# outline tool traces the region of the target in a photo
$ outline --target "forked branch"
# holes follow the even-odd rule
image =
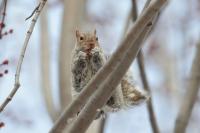
[[[42,10],[44,6],[47,1],[48,0],[41,0],[40,5],[37,11],[35,11],[35,13],[31,22],[31,24],[28,31],[27,32],[24,42],[20,55],[15,75],[15,80],[14,87],[8,96],[2,104],[1,103],[0,110],[0,114],[3,111],[6,106],[12,99],[16,93],[20,86],[20,81],[19,81],[21,69],[23,61],[28,43],[30,39],[32,33],[34,29],[35,25]]]

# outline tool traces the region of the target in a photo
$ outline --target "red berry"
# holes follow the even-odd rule
[[[6,125],[2,122],[0,122],[0,128],[4,127]]]
[[[8,65],[9,63],[9,61],[7,60],[5,60],[1,63],[4,65]]]

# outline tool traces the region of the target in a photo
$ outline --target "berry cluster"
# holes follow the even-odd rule
[[[4,69],[6,70],[3,70],[3,72],[0,72],[0,78],[4,76],[6,74],[8,74],[8,69]],[[4,60],[0,65],[0,67],[1,67],[5,66],[9,64],[9,61],[8,60]]]
[[[4,22],[0,22],[0,39],[2,39],[2,37],[8,35],[8,34],[12,34],[13,33],[13,29],[9,29],[8,31],[3,32],[3,30],[6,26]]]

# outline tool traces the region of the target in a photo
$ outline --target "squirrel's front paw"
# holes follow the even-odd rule
[[[86,59],[87,55],[85,52],[81,51],[79,51],[78,56],[78,57],[82,59]]]
[[[93,53],[92,52],[92,57],[90,61],[91,61],[92,66],[94,70],[94,71],[98,71],[103,65],[103,61],[101,56],[99,52],[97,51]]]

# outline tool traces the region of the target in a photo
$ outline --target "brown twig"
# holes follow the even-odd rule
[[[200,87],[200,40],[199,40],[196,51],[196,54],[193,61],[191,71],[189,83],[187,87],[185,95],[181,101],[182,101],[181,105],[176,121],[175,126],[174,133],[185,133],[185,131],[191,115],[192,114],[192,110],[194,106],[196,100],[198,96],[198,92]]]
[[[0,40],[2,37],[2,33],[3,29],[5,26],[5,19],[7,6],[7,0],[4,0],[3,3],[4,4],[3,8],[2,19],[0,23],[1,23],[0,26]]]
[[[31,18],[35,13],[38,9],[40,5],[40,2],[37,7],[34,7],[36,8],[32,11],[31,15],[26,18],[25,21]]]
[[[147,78],[144,65],[144,59],[143,55],[142,50],[141,50],[138,55],[137,57],[138,61],[138,64],[139,68],[142,81],[144,89],[149,92],[151,92]],[[147,102],[147,107],[149,115],[150,123],[152,127],[153,132],[155,133],[159,133],[159,130],[158,125],[156,120],[156,116],[155,115],[153,106],[152,97],[150,97],[150,98]]]
[[[115,69],[118,64],[121,64],[121,62],[124,58],[128,49],[129,49],[132,44],[133,41],[136,41],[140,34],[148,23],[149,21],[154,15],[158,10],[160,8],[156,8],[154,7],[159,7],[161,3],[161,5],[167,1],[165,0],[160,0],[156,1],[155,5],[147,9],[140,17],[141,18],[137,20],[131,31],[126,37],[121,44],[113,54],[109,60],[98,72],[95,76],[86,86],[81,92],[77,98],[68,106],[60,117],[57,121],[54,126],[51,130],[50,133],[61,133],[68,123],[67,122],[76,114],[77,114],[87,101],[92,94],[94,94],[94,93],[103,82],[110,73],[111,72]]]
[[[142,49],[141,49],[138,54],[137,58],[140,74],[143,86],[146,91],[150,93],[151,91],[151,89],[150,89],[146,74],[144,63],[144,58],[143,54]],[[154,133],[159,133],[159,130],[155,115],[153,106],[152,97],[150,97],[150,98],[147,102],[147,107],[149,115],[150,122],[152,129]],[[137,9],[136,0],[132,0],[132,3],[133,7],[132,5],[133,10],[132,11],[136,13],[133,13],[133,17],[132,18],[133,22],[136,21],[137,17]],[[151,1],[152,0],[147,0],[143,9],[143,11],[148,7]],[[155,25],[155,22],[154,23]]]
[[[36,11],[33,18],[30,26],[28,31],[27,32],[23,46],[21,52],[20,57],[18,62],[15,76],[15,80],[14,87],[8,96],[5,100],[0,107],[0,114],[3,111],[6,106],[12,99],[16,93],[20,86],[20,81],[19,81],[21,69],[23,61],[27,46],[28,46],[28,43],[34,28],[40,14],[47,0],[42,0],[40,3],[39,9]]]

